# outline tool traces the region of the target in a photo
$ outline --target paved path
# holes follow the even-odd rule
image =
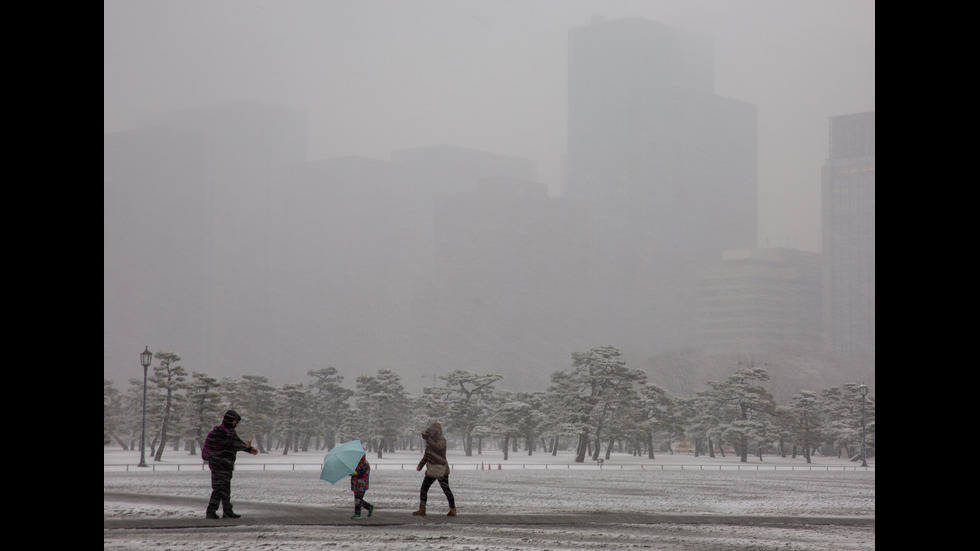
[[[444,511],[437,509],[425,517],[412,516],[410,511],[377,509],[371,518],[365,517],[357,521],[349,519],[352,510],[311,506],[284,504],[237,502],[237,510],[243,518],[213,520],[204,518],[203,509],[200,518],[154,518],[104,519],[104,529],[123,529],[186,528],[255,525],[307,526],[346,525],[384,526],[441,523],[494,525],[580,525],[645,524],[710,524],[748,526],[799,526],[803,525],[874,526],[876,517],[783,516],[701,514],[635,513],[545,513],[510,515],[504,514],[468,514],[461,512],[457,517],[446,517]],[[183,507],[201,507],[202,499],[171,496],[150,496],[135,494],[104,492],[104,502],[169,505]]]

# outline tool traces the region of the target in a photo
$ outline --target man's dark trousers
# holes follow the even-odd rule
[[[211,469],[211,478],[212,492],[208,506],[207,511],[215,513],[220,505],[222,505],[224,513],[233,513],[232,505],[230,501],[231,489],[231,483],[233,472],[229,470]]]

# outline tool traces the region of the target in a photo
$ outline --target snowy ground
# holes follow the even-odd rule
[[[742,465],[737,459],[660,455],[654,460],[615,454],[600,467],[593,462],[575,464],[569,454],[512,455],[507,462],[497,450],[470,457],[451,452],[451,480],[460,516],[447,520],[445,498],[436,484],[429,493],[430,518],[422,523],[408,513],[417,507],[421,474],[413,470],[419,455],[410,453],[387,454],[380,460],[372,457],[371,487],[365,498],[377,506],[374,518],[351,522],[352,497],[345,480],[333,486],[318,479],[323,453],[241,455],[233,482],[233,499],[243,521],[203,521],[203,510],[210,492],[208,472],[197,458],[167,450],[163,462],[138,469],[139,453],[106,448],[104,455],[104,550],[165,548],[175,550],[266,549],[270,550],[359,549],[539,550],[647,548],[665,550],[874,550],[875,470],[835,458],[816,458],[810,466],[802,460],[767,456]]]

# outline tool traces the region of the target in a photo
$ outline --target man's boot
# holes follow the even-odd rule
[[[457,515],[457,511],[455,507],[452,507],[447,514],[447,516],[455,516]]]
[[[239,518],[242,516],[240,515],[235,513],[230,509],[223,513],[223,518],[233,518],[231,519]]]
[[[412,515],[417,516],[426,516],[426,511],[425,507],[420,507],[418,510],[413,512]]]
[[[206,513],[206,518],[209,519],[219,519],[219,517],[216,513],[216,511],[207,510]]]

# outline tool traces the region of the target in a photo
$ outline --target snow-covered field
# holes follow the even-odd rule
[[[747,549],[874,550],[874,522],[853,525],[832,519],[875,518],[875,468],[836,458],[817,458],[808,466],[804,460],[768,456],[741,464],[735,457],[715,458],[660,454],[653,460],[616,453],[600,467],[595,463],[575,464],[570,454],[512,454],[507,462],[497,450],[470,457],[450,451],[451,482],[459,511],[458,522],[445,522],[446,500],[436,484],[429,492],[429,509],[441,522],[403,524],[417,506],[421,474],[413,470],[419,455],[411,453],[386,454],[382,460],[372,457],[371,487],[366,498],[378,508],[370,522],[348,521],[353,499],[345,480],[333,486],[318,479],[323,453],[241,455],[233,482],[233,498],[238,512],[259,523],[272,507],[307,506],[324,513],[322,526],[285,526],[271,515],[268,524],[188,526],[183,528],[123,529],[112,525],[114,520],[145,519],[148,525],[159,519],[201,519],[210,492],[209,474],[198,458],[168,450],[162,462],[138,469],[139,452],[104,449],[104,549],[320,549],[324,548],[501,550],[506,549],[621,549],[634,547],[669,550]],[[769,520],[788,517],[813,517],[831,521],[788,525]],[[677,515],[678,522],[650,522],[650,514]],[[173,496],[167,502],[156,496]]]

